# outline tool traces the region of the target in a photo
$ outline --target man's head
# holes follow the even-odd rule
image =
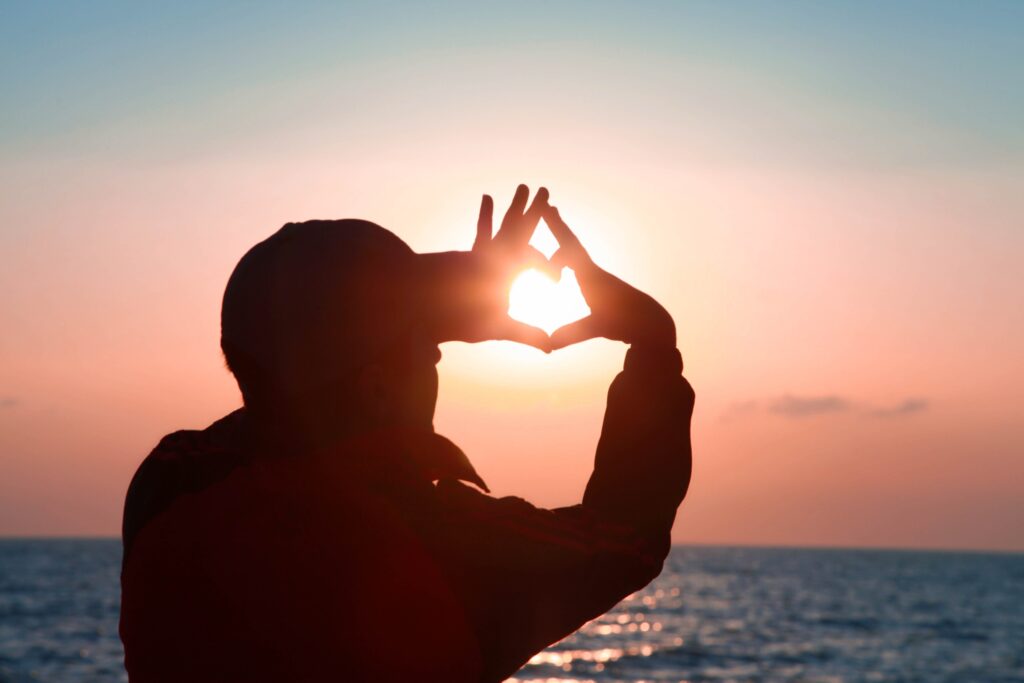
[[[340,434],[390,425],[430,427],[437,393],[436,362],[441,358],[436,345],[426,333],[419,315],[423,308],[417,301],[417,256],[402,240],[380,226],[359,219],[290,223],[252,249],[239,261],[228,283],[223,300],[221,344],[228,363],[239,384],[247,408],[262,419],[282,420],[291,428]]]

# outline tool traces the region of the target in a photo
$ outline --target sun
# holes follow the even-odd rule
[[[534,269],[527,270],[517,277],[510,290],[508,315],[515,319],[542,329],[549,333],[564,325],[589,315],[590,310],[582,296],[574,272],[568,268],[564,268],[559,282],[552,281],[549,277]]]

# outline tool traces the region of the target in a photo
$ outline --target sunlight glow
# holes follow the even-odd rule
[[[556,239],[547,226],[545,221],[541,220],[534,232],[529,242],[530,246],[534,247],[548,259],[558,250],[559,245]]]
[[[564,268],[559,282],[553,282],[549,277],[534,269],[523,272],[515,281],[510,289],[508,314],[512,318],[540,328],[549,333],[566,324],[590,315],[590,310],[582,296],[574,272],[568,268]]]

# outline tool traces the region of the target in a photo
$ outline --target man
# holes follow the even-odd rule
[[[492,199],[484,197],[473,251],[418,255],[384,228],[360,220],[316,221],[287,225],[244,255],[227,284],[222,311],[222,348],[240,387],[245,406],[202,431],[182,431],[166,436],[142,464],[129,487],[125,508],[121,632],[131,681],[257,681],[386,680],[497,681],[511,675],[534,654],[601,614],[657,576],[669,549],[671,525],[691,476],[689,425],[694,395],[682,373],[672,318],[657,302],[596,266],[541,189],[528,206],[529,190],[520,185],[498,232],[492,236]],[[494,499],[462,451],[432,430],[440,342],[512,339],[552,351],[596,336],[630,343],[623,372],[612,382],[594,469],[581,504],[555,510],[541,510],[518,498]],[[572,266],[593,315],[547,334],[506,317],[508,286],[516,273],[531,265],[551,269]],[[561,245],[549,263],[526,244],[542,217]]]

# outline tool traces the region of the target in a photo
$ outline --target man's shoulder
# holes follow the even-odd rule
[[[165,435],[138,467],[126,494],[123,522],[123,540],[126,557],[137,535],[156,518],[171,515],[175,526],[200,524],[194,533],[216,533],[228,529],[243,530],[268,508],[278,516],[263,521],[268,524],[284,524],[301,516],[307,525],[319,528],[349,509],[374,503],[381,492],[364,466],[368,458],[354,457],[352,451],[368,446],[364,443],[352,442],[314,452],[280,438],[269,441],[260,437],[244,410],[237,410],[201,430],[181,430]]]
[[[245,415],[244,409],[238,409],[220,418],[203,429],[183,429],[172,432],[162,437],[155,448],[151,451],[145,460],[180,460],[191,457],[202,456],[238,449],[241,440],[240,436]]]
[[[199,492],[228,476],[245,458],[239,443],[242,411],[235,411],[201,430],[179,430],[164,436],[138,467],[129,485],[125,501],[122,534],[126,554],[139,531],[154,518],[166,510],[184,494]]]

